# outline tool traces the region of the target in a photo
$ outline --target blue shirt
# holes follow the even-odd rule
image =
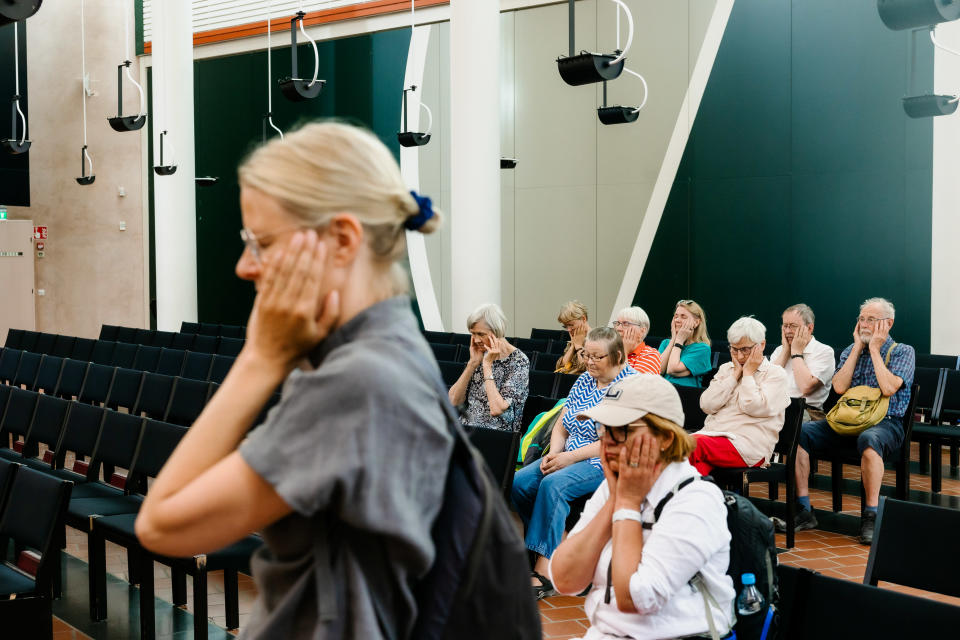
[[[690,374],[689,376],[676,376],[669,374],[664,374],[664,378],[674,384],[682,386],[698,387],[702,386],[700,378],[712,369],[712,354],[710,346],[703,342],[694,342],[683,347],[680,357],[680,362],[686,367]],[[659,350],[662,355],[672,341],[669,339],[664,339],[659,346]]]
[[[568,434],[564,447],[564,451],[572,451],[597,442],[596,423],[591,419],[578,420],[576,416],[580,413],[595,406],[602,398],[610,385],[598,387],[596,379],[585,371],[579,377],[571,389],[566,402],[567,410],[563,418],[563,424]],[[631,366],[626,365],[610,384],[611,385],[631,375],[636,375],[636,371]],[[602,471],[602,465],[599,457],[591,457],[589,463]]]
[[[915,372],[915,351],[913,347],[899,342],[891,355],[887,368],[890,372],[902,379],[903,383],[896,393],[890,397],[887,417],[902,418],[908,406]],[[879,389],[879,385],[869,350],[865,345],[855,366],[850,387],[865,385]],[[842,352],[838,363],[837,372],[844,366],[852,350],[852,344]],[[880,349],[881,359],[885,360],[888,352],[894,341],[889,336]]]

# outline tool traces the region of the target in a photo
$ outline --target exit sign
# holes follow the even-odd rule
[[[7,211],[7,209],[5,208],[0,207],[0,220],[7,220],[8,216]]]

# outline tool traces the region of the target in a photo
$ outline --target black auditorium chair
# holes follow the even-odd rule
[[[569,339],[569,335],[567,331],[560,329],[561,330],[551,329],[539,329],[535,328],[531,330],[530,339],[553,340],[561,340],[565,341]]]
[[[167,412],[163,419],[167,422],[184,426],[190,426],[199,415],[205,405],[210,392],[210,384],[204,380],[195,380],[181,377],[177,380],[172,392]]]
[[[459,345],[429,343],[435,357],[439,361],[447,361],[451,362],[456,361],[457,354],[459,349]]]
[[[92,355],[96,341],[88,338],[76,338],[71,354],[68,357],[79,360],[91,361]]]
[[[214,336],[214,337],[219,336],[219,323],[211,323],[201,322],[198,333],[201,335]]]
[[[550,397],[555,397],[559,395],[554,392],[556,384],[556,374],[551,372],[537,371],[529,371],[528,390],[530,394]]]
[[[153,331],[148,329],[138,328],[140,329],[136,329],[135,335],[134,342],[139,345],[151,345],[153,341]]]
[[[0,618],[3,622],[3,635],[12,638],[52,638],[52,619],[51,600],[54,578],[60,571],[59,535],[72,484],[27,468],[19,468],[13,479],[9,497],[0,524],[0,539],[13,541],[15,549],[31,550],[39,556],[33,576],[16,566],[19,558],[14,558],[12,562],[5,557],[0,565]]]
[[[49,395],[39,395],[32,417],[31,424],[22,450],[34,455],[21,456],[17,461],[37,469],[48,471],[52,468],[55,450],[59,442],[72,402]],[[40,451],[40,444],[45,447],[42,459],[35,457]]]
[[[100,340],[111,341],[117,341],[120,327],[119,326],[103,324],[101,330],[99,337]]]
[[[56,341],[56,334],[51,334],[42,332],[38,334],[37,342],[33,349],[34,352],[45,354],[52,354]]]
[[[130,343],[134,343],[136,336],[136,329],[129,327],[122,327],[121,325],[118,329],[116,340],[117,342]]]
[[[576,374],[556,373],[557,384],[553,394],[557,397],[565,397],[569,395],[570,391],[578,378],[580,377],[580,374]]]
[[[87,369],[83,385],[77,397],[77,401],[103,406],[109,393],[116,369],[115,367],[90,363]]]
[[[104,364],[108,365],[112,364],[113,354],[118,342],[97,340],[94,345],[91,353],[87,360],[99,364]]]
[[[449,344],[452,333],[448,332],[441,332],[424,330],[423,334],[428,343],[435,344]]]
[[[14,387],[10,390],[2,420],[0,424],[0,456],[10,459],[18,460],[22,457],[33,457],[37,456],[37,451],[26,447],[25,442],[28,436],[39,394]],[[12,448],[6,448],[11,437],[13,444]]]
[[[156,373],[171,376],[179,376],[183,368],[186,352],[178,349],[172,349],[162,348],[156,368]]]
[[[168,347],[173,349],[184,350],[188,350],[192,349],[197,334],[193,333],[179,333],[174,335],[173,339]]]
[[[180,333],[196,334],[199,333],[200,326],[199,323],[183,321],[181,324]]]
[[[468,348],[471,340],[471,335],[468,333],[464,334],[460,333],[451,333],[450,344],[461,345]]]
[[[76,339],[75,337],[57,334],[55,339],[54,346],[50,354],[61,357],[71,357]]]
[[[111,361],[112,366],[128,368],[132,368],[138,351],[140,347],[135,343],[130,343],[118,342],[115,346]]]
[[[213,355],[208,377],[209,381],[219,384],[222,383],[235,360],[233,357],[217,355]]]
[[[173,343],[175,333],[168,331],[158,331],[153,331],[151,341],[149,345],[157,348],[168,347]]]
[[[215,352],[216,354],[237,357],[244,346],[244,339],[240,338],[234,338],[221,336]]]
[[[61,372],[63,366],[64,358],[48,355],[44,355],[41,360],[36,379],[32,390],[41,391],[46,394],[56,394]]]
[[[137,414],[144,413],[147,417],[162,421],[168,408],[173,390],[179,378],[158,373],[145,373],[135,412]]]
[[[71,401],[62,436],[57,445],[52,465],[46,472],[78,484],[87,482],[91,470],[88,458],[92,456],[97,444],[105,412],[103,408]],[[75,454],[73,465],[66,466],[67,453]]]
[[[453,385],[457,381],[464,370],[464,366],[462,363],[445,361],[438,361],[438,363],[444,383],[449,387]]]
[[[924,367],[954,369],[958,369],[959,360],[958,356],[953,355],[921,354],[916,354],[916,367]]]
[[[929,462],[931,481],[931,492],[940,493],[942,489],[942,446],[950,446],[950,464],[952,473],[956,473],[958,464],[957,450],[960,445],[960,429],[956,426],[960,411],[960,371],[947,369],[942,371],[940,398],[931,416],[931,421],[935,424],[914,424],[915,439],[920,441],[921,468],[927,465],[926,449],[929,448]]]
[[[5,348],[0,353],[0,382],[8,384],[12,381],[17,372],[17,370],[23,352],[19,349]]]
[[[161,351],[161,347],[153,346],[141,345],[137,352],[131,367],[126,367],[142,371],[148,371],[152,372],[156,370],[159,360]]]
[[[793,548],[795,534],[794,525],[796,490],[795,470],[796,466],[796,454],[805,405],[804,398],[791,398],[791,402],[785,412],[784,423],[773,452],[779,459],[766,467],[714,468],[711,473],[718,485],[738,492],[745,496],[749,496],[749,483],[754,482],[769,482],[769,500],[778,500],[779,481],[786,484],[786,548]]]
[[[694,387],[675,385],[674,386],[680,398],[684,414],[684,425],[682,425],[687,432],[692,433],[697,431],[703,428],[706,415],[702,410],[700,406],[700,398],[704,390],[702,387]]]
[[[939,418],[939,407],[943,390],[946,370],[919,366],[915,368],[914,379],[920,386],[915,412],[915,418],[912,439],[919,443],[919,473],[928,473],[929,455],[929,441],[926,429],[928,424],[932,425],[936,424]],[[915,419],[918,415],[921,419]]]
[[[187,351],[183,367],[180,374],[181,377],[196,380],[208,381],[210,369],[212,363],[213,355],[206,353],[199,353]]]
[[[532,370],[548,372],[554,372],[556,369],[557,359],[557,355],[544,352],[541,352],[531,367]]]
[[[532,351],[542,352],[547,350],[549,341],[545,339],[511,337],[507,339],[509,343],[525,352]]]
[[[13,386],[22,387],[29,389],[33,388],[42,356],[41,354],[26,351],[22,353],[18,367],[13,379]]]
[[[213,354],[217,352],[218,337],[214,335],[197,334],[195,337],[193,344],[192,350],[195,351]]]
[[[122,407],[132,414],[136,408],[144,377],[144,371],[134,369],[116,368],[109,394],[106,401],[106,405],[113,410],[117,410]]]
[[[22,343],[24,331],[19,329],[10,328],[8,331],[4,346],[9,348],[22,349]]]
[[[509,431],[476,426],[471,428],[467,425],[468,437],[471,442],[481,454],[492,474],[494,480],[505,496],[509,495],[516,464],[517,450],[523,434],[519,431]]]
[[[22,337],[20,349],[36,352],[36,346],[39,336],[39,332],[30,330],[25,330]]]
[[[227,325],[221,324],[219,328],[219,336],[236,339],[241,339],[245,338],[245,327],[237,325]]]

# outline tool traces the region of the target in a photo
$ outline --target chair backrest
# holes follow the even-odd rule
[[[215,354],[217,350],[217,345],[219,338],[215,335],[197,334],[194,339],[192,349],[194,351]]]
[[[559,358],[565,351],[567,346],[568,340],[558,339],[554,339],[549,341],[547,352],[555,356],[555,360]]]
[[[227,325],[221,324],[219,328],[219,335],[222,337],[241,339],[245,338],[245,327],[237,325]]]
[[[163,419],[166,422],[186,426],[190,426],[199,415],[206,403],[210,390],[209,383],[204,380],[196,380],[185,378],[179,378],[173,390],[167,412]]]
[[[134,343],[136,336],[136,329],[134,328],[120,326],[118,329],[116,341],[126,343]]]
[[[525,433],[535,417],[539,414],[553,408],[559,399],[537,395],[529,395],[524,406],[521,422],[521,431]]]
[[[213,323],[201,322],[199,329],[198,334],[202,335],[213,336],[219,336],[219,323]]]
[[[94,450],[91,467],[97,469],[93,472],[97,475],[101,464],[107,464],[126,469],[131,469],[145,418],[125,413],[107,410],[105,414],[98,440]]]
[[[142,436],[133,465],[132,473],[147,477],[156,477],[180,441],[187,431],[186,427],[155,420],[147,419],[144,424]]]
[[[56,393],[61,397],[71,399],[79,395],[82,388],[87,369],[91,363],[69,359],[64,359],[63,366],[61,370],[60,380]]]
[[[160,330],[152,332],[152,339],[149,345],[157,348],[168,347],[173,343],[175,333],[168,331],[158,331]]]
[[[130,368],[141,371],[155,371],[159,361],[161,351],[161,347],[144,345],[141,345],[138,350],[132,366]]]
[[[34,386],[42,356],[41,354],[23,351],[21,356],[17,371],[13,379],[14,386],[25,386],[31,390]]]
[[[423,334],[428,343],[435,344],[449,344],[452,333],[448,332],[428,331],[423,331]]]
[[[32,351],[36,352],[36,346],[39,336],[39,332],[30,330],[24,330],[21,342],[19,349]]]
[[[112,364],[112,358],[114,349],[119,342],[113,342],[109,341],[97,340],[95,343],[89,359],[91,362],[108,365]]]
[[[53,334],[42,332],[38,334],[37,342],[34,348],[35,352],[43,354],[52,354],[56,340],[56,334]]]
[[[71,353],[67,357],[79,360],[89,361],[91,360],[96,341],[88,338],[76,338]]]
[[[135,413],[145,413],[148,417],[160,420],[164,418],[170,402],[170,398],[174,387],[179,378],[158,373],[145,373]]]
[[[51,354],[61,357],[71,357],[76,339],[75,337],[57,334],[53,349]]]
[[[41,360],[34,385],[34,391],[42,391],[47,394],[53,394],[57,392],[61,371],[63,366],[64,358],[48,355],[44,355]]]
[[[21,465],[15,462],[0,458],[0,517],[3,514],[12,484],[16,474]]]
[[[464,369],[464,365],[461,363],[446,361],[438,361],[439,368],[444,382],[448,387],[453,385],[458,380]]]
[[[541,352],[547,350],[549,341],[548,339],[522,338],[517,337],[508,339],[508,341],[516,347],[526,352],[529,351],[534,351]]]
[[[533,363],[532,361],[532,370],[538,371],[553,372],[555,371],[558,358],[558,355],[545,352],[541,352]]]
[[[95,449],[106,409],[92,405],[72,402],[69,411],[62,437],[56,451],[55,458],[55,465],[59,468],[63,468],[66,452],[73,452],[78,460],[92,455]],[[88,472],[88,477],[92,476],[92,467]]]
[[[221,336],[215,352],[220,355],[234,356],[238,356],[244,345],[244,339]]]
[[[113,409],[123,407],[132,413],[137,404],[137,402],[144,377],[144,371],[133,369],[116,368],[109,394],[106,401],[107,406]]]
[[[960,417],[960,371],[946,370],[944,374],[943,386],[939,414],[940,419],[946,421],[946,420],[955,421]]]
[[[960,530],[960,510],[882,497],[878,509],[874,537],[870,550],[863,583],[876,586],[880,580],[901,585],[952,596],[960,597],[960,582],[956,579],[960,572],[960,553],[945,553],[941,545],[920,543],[917,533],[922,532],[946,534]]]
[[[11,390],[11,387],[4,385],[0,385],[0,424],[2,424],[2,420],[5,412]]]
[[[111,365],[116,367],[133,368],[137,353],[140,347],[137,343],[133,343],[117,342],[111,360]]]
[[[218,355],[213,356],[208,378],[210,381],[218,384],[222,383],[235,360],[233,357]]]
[[[958,356],[954,355],[922,354],[918,353],[916,356],[916,367],[922,367],[956,369],[958,368]]]
[[[559,373],[555,375],[557,379],[556,387],[552,395],[559,397],[565,397],[569,395],[570,391],[577,380],[581,374]]]
[[[120,326],[103,324],[99,335],[99,339],[107,341],[116,341]]]
[[[805,405],[805,399],[801,397],[791,398],[790,403],[785,411],[784,424],[780,432],[774,451],[784,457],[789,458],[795,455],[798,445]]]
[[[192,322],[182,321],[180,331],[182,333],[194,334],[199,333],[200,325],[196,322]]]
[[[703,428],[706,415],[700,407],[700,398],[704,390],[703,388],[677,385],[673,385],[679,395],[684,414],[684,430],[688,432],[694,432]]]
[[[39,395],[24,450],[35,450],[36,445],[44,443],[51,451],[56,449],[65,424],[72,402],[50,395]]]
[[[179,376],[182,369],[186,352],[178,349],[172,349],[162,348],[156,368],[156,372],[168,376]]]
[[[565,341],[569,339],[568,331],[555,329],[542,329],[532,328],[530,335],[530,339],[553,340],[561,340]]]
[[[471,335],[468,333],[464,334],[460,333],[451,333],[450,343],[452,344],[466,346],[470,344],[471,339]]]
[[[26,439],[30,429],[39,394],[14,387],[10,391],[0,428],[0,446],[7,448],[7,434],[13,435],[15,441],[19,437]],[[30,457],[36,453],[24,449],[24,455]]]
[[[930,420],[936,420],[938,416],[939,405],[945,376],[943,369],[917,366],[915,370],[914,380],[919,386],[916,405],[917,410],[927,415]]]
[[[148,329],[141,328],[136,330],[134,342],[139,345],[151,345],[153,341],[153,331]]]
[[[22,342],[24,330],[9,328],[4,345],[6,347],[18,349],[22,349]]]
[[[430,343],[431,350],[432,350],[435,357],[438,361],[442,360],[447,361],[455,361],[459,349],[459,345],[441,344]]]
[[[554,393],[556,381],[556,375],[552,372],[546,372],[533,370],[529,372],[528,385],[528,390],[529,394],[551,397],[555,396],[560,397],[559,395]]]
[[[468,431],[468,438],[481,454],[490,470],[494,480],[503,492],[511,486],[516,464],[517,450],[522,434],[518,431],[510,431],[480,427],[476,427]]]
[[[105,403],[108,396],[116,368],[111,366],[90,363],[88,368],[83,385],[77,398],[81,402],[85,402],[101,404]]]
[[[169,348],[181,350],[188,350],[192,349],[197,333],[176,333],[174,336]]]
[[[209,378],[209,373],[213,358],[213,355],[208,353],[200,353],[187,351],[183,367],[180,374],[181,377],[196,380],[201,380],[205,381]]]
[[[12,381],[16,373],[22,353],[20,349],[4,348],[0,354],[0,382],[8,382]]]
[[[58,536],[68,504],[73,483],[22,466],[15,474],[8,499],[6,509],[0,522],[0,538],[12,538],[18,547],[24,547],[36,550],[42,555],[36,577],[38,593],[43,593],[49,586],[51,568],[59,565],[52,556],[59,553]]]

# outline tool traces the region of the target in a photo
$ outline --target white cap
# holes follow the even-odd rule
[[[659,375],[647,374],[638,374],[627,377],[610,386],[602,399],[597,405],[578,414],[577,418],[581,420],[587,418],[608,426],[623,426],[631,423],[650,413],[670,421],[680,426],[684,425],[684,414],[679,395],[674,386]]]

